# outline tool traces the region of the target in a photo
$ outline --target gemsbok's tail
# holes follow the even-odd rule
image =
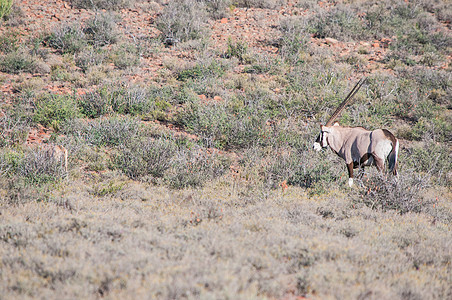
[[[395,175],[397,175],[397,163],[399,146],[399,142],[396,138],[395,141],[395,143],[393,143],[391,152],[390,153],[388,157],[389,165],[388,165],[391,172]]]

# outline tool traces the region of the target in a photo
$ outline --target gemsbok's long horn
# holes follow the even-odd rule
[[[338,107],[335,112],[334,112],[326,123],[325,126],[331,126],[335,120],[345,107],[351,100],[365,82],[367,79],[367,77],[362,77],[358,82],[343,101]]]

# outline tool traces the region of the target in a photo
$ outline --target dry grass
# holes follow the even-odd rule
[[[203,189],[170,190],[164,187],[136,183],[113,173],[106,173],[101,176],[95,176],[87,182],[75,182],[61,191],[52,194],[46,202],[31,202],[13,206],[1,203],[0,245],[2,254],[1,290],[4,298],[96,298],[100,297],[119,298],[146,297],[164,299],[245,299],[280,298],[291,295],[320,299],[331,297],[342,299],[370,298],[375,299],[445,299],[450,297],[450,222],[433,220],[428,213],[398,215],[394,212],[375,211],[364,205],[353,205],[344,193],[336,190],[323,197],[309,198],[303,189],[294,187],[263,193],[246,194],[247,184],[244,179],[233,183],[229,176],[225,176]],[[446,194],[435,205],[450,212],[450,194]],[[88,186],[97,187],[100,183],[111,190],[100,196]]]

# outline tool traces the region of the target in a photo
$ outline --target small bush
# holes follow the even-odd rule
[[[113,111],[124,114],[136,115],[147,114],[153,110],[157,104],[153,102],[150,97],[149,93],[145,88],[138,86],[131,86],[123,85],[118,88],[116,97],[112,98],[112,107]]]
[[[107,85],[101,87],[95,91],[87,93],[79,98],[78,103],[84,115],[91,118],[96,118],[107,114],[111,112],[115,112],[125,114],[137,115],[150,113],[154,108],[155,104],[148,91],[142,87],[136,86],[129,86],[125,84],[120,84],[115,86]]]
[[[43,184],[49,182],[54,182],[62,179],[67,175],[64,166],[64,162],[54,157],[53,153],[48,148],[42,147],[37,148],[25,151],[2,151],[0,154],[0,174],[12,178],[19,179],[15,177],[24,178],[27,183],[36,184]]]
[[[117,21],[117,17],[110,13],[101,13],[96,15],[87,21],[85,25],[84,32],[89,43],[95,47],[95,48],[100,47],[107,45],[115,44],[118,40],[119,36],[119,32],[116,25]]]
[[[63,54],[68,53],[75,53],[79,52],[87,46],[87,42],[86,37],[81,24],[79,23],[74,23],[70,24],[63,24],[59,27],[56,27],[53,31],[44,41],[51,47],[58,50]]]
[[[85,48],[79,52],[75,54],[74,58],[76,66],[77,66],[82,69],[83,72],[87,72],[91,67],[96,66],[102,65],[107,59],[107,55],[109,55],[103,50],[94,48],[91,46]]]
[[[115,48],[114,48],[112,53],[110,57],[112,61],[117,68],[122,70],[127,69],[131,67],[138,66],[140,62],[140,59],[137,47],[135,45],[127,44],[122,44]]]
[[[165,173],[171,166],[171,160],[177,149],[173,140],[167,138],[161,137],[156,139],[146,138],[148,139],[134,140],[132,141],[122,149],[119,155],[114,160],[116,165],[130,178],[134,179],[149,175],[158,178],[163,177]]]
[[[73,96],[60,95],[50,94],[36,99],[34,103],[35,107],[35,111],[33,117],[33,121],[40,124],[44,126],[52,126],[55,130],[59,130],[63,122],[75,118],[79,116],[79,110],[76,104],[76,102]]]
[[[18,174],[26,178],[32,183],[37,184],[42,184],[48,182],[53,182],[62,179],[67,175],[64,166],[63,162],[57,159],[53,156],[52,152],[47,149],[41,148],[37,148],[25,154],[23,158],[18,167]]]
[[[113,10],[117,10],[130,7],[135,3],[135,0],[69,0],[69,1],[73,6],[77,8],[88,9],[98,9]]]
[[[433,177],[431,179],[437,184],[448,186],[452,184],[450,176],[452,171],[452,166],[448,158],[450,158],[452,154],[452,150],[446,145],[438,143],[434,143],[427,141],[406,149],[400,153],[400,161],[403,161],[404,166],[411,169],[420,174],[429,174]]]
[[[157,27],[162,33],[163,40],[170,40],[174,42],[182,42],[203,37],[206,33],[206,27],[207,15],[206,8],[203,2],[194,0],[174,0],[176,1],[171,1],[165,6],[163,11],[156,21]]]
[[[308,157],[309,150],[305,148],[305,151],[297,154],[297,162],[300,161],[300,164],[294,169],[293,174],[289,177],[288,182],[289,184],[309,188],[311,194],[318,194],[325,193],[330,187],[334,183],[340,180],[340,174],[345,172],[345,164],[340,164],[330,161],[335,157],[331,157],[331,153],[320,153],[316,158]],[[310,145],[305,146],[309,147]]]
[[[0,71],[7,73],[16,74],[23,72],[33,73],[36,69],[37,64],[33,56],[31,56],[26,48],[19,48],[18,50],[9,53],[5,55],[0,56]]]
[[[265,131],[266,121],[265,112],[260,111],[256,108],[246,107],[241,107],[234,110],[229,108],[223,103],[203,104],[198,101],[193,101],[188,103],[185,109],[177,114],[177,122],[184,127],[190,132],[198,135],[206,147],[214,147],[222,149],[239,148],[244,148],[259,144],[268,133]]]
[[[107,114],[112,112],[111,101],[112,103],[112,97],[115,95],[107,92],[107,87],[103,87],[95,91],[89,92],[79,97],[78,101],[78,105],[82,114],[87,117],[92,118],[96,118]]]
[[[322,38],[329,37],[347,41],[353,39],[358,39],[362,38],[364,34],[363,30],[365,27],[362,21],[357,15],[356,11],[348,6],[339,5],[326,12],[322,11],[318,14],[312,17],[309,23],[311,32],[317,37]]]
[[[59,27],[56,27],[51,34],[43,40],[51,47],[58,50],[63,54],[68,53],[77,53],[82,51],[87,45],[91,45],[96,49],[103,46],[116,43],[119,37],[119,33],[116,24],[117,20],[115,16],[109,13],[100,13],[89,19],[84,25],[80,22],[75,22],[71,24],[63,24]]]

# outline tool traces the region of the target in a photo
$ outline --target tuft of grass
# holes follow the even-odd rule
[[[294,65],[303,63],[305,59],[308,48],[309,34],[306,22],[302,19],[297,17],[290,18],[286,18],[281,20],[280,25],[280,29],[283,35],[275,42],[279,49],[279,53],[282,59],[287,62]]]
[[[138,52],[139,50],[135,45],[127,44],[121,44],[114,48],[110,57],[114,65],[119,69],[124,70],[133,67],[139,66],[140,62],[140,57]]]

